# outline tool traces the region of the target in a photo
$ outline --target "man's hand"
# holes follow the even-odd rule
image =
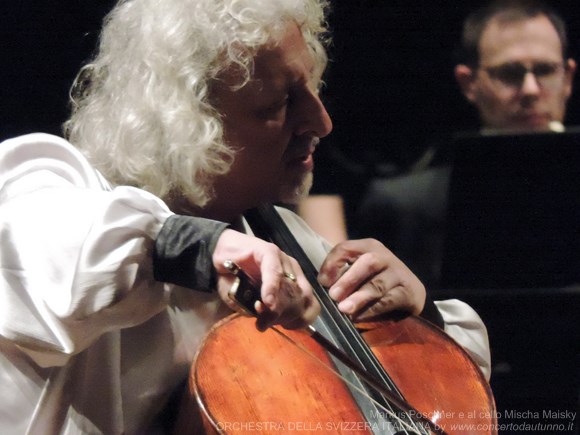
[[[256,307],[258,314],[257,327],[262,330],[277,324],[289,329],[294,329],[304,327],[312,323],[320,311],[320,306],[313,294],[312,289],[296,260],[282,252],[277,246],[252,236],[228,229],[223,232],[219,239],[212,257],[214,266],[218,274],[218,292],[226,304],[235,309],[235,303],[229,299],[228,293],[236,278],[224,264],[227,260],[231,260],[239,267],[260,287],[261,301]]]
[[[416,315],[420,314],[425,304],[426,292],[425,287],[406,265],[381,243],[373,239],[347,241],[340,243],[334,247],[325,260],[320,270],[318,279],[321,284],[329,289],[329,293],[332,299],[338,302],[338,309],[344,313],[349,314],[355,321],[367,320],[383,313],[398,310],[406,311]]]

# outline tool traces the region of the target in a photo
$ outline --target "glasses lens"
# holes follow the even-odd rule
[[[559,68],[559,64],[541,63],[534,65],[532,70],[533,74],[538,78],[547,77],[554,75],[558,72]]]
[[[491,78],[505,86],[511,88],[519,88],[522,84],[527,73],[530,71],[541,86],[552,86],[558,83],[561,77],[560,73],[563,69],[562,65],[558,63],[553,63],[544,62],[535,64],[529,69],[520,63],[510,63],[488,68],[486,70]]]
[[[491,76],[496,79],[508,86],[519,86],[522,82],[527,70],[523,65],[519,64],[505,64],[489,70]]]

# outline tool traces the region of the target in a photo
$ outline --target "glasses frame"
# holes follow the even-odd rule
[[[520,90],[524,83],[527,75],[530,73],[534,76],[536,82],[541,89],[553,89],[563,83],[567,66],[562,60],[561,62],[536,62],[530,67],[518,62],[510,62],[494,66],[480,66],[478,69],[485,72],[490,79],[490,81],[505,90],[516,91]]]

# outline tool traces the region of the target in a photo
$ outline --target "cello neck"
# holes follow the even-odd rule
[[[338,310],[336,304],[330,297],[327,291],[318,281],[318,272],[303,249],[294,237],[278,213],[272,205],[263,205],[257,208],[248,211],[245,216],[253,231],[256,236],[275,244],[288,255],[296,259],[310,284],[321,306],[321,319],[339,345],[349,356],[357,361],[368,370],[375,368],[377,372],[372,374],[389,383],[388,376],[374,356],[372,352],[350,319]],[[397,388],[392,384],[393,389]]]
[[[399,403],[406,403],[402,395],[349,317],[340,312],[326,290],[318,281],[318,271],[312,263],[281,217],[272,205],[264,205],[246,212],[245,217],[256,236],[275,244],[288,255],[296,259],[309,282],[321,306],[320,321],[330,335],[329,339],[351,359],[366,370],[370,376],[384,384],[384,391],[388,391],[390,397],[394,396]],[[373,402],[378,403],[384,408],[391,409],[392,401],[390,402],[375,389],[362,387],[366,390],[366,395],[371,398]],[[400,408],[399,410],[408,413],[409,409]],[[365,406],[359,403],[362,409]]]

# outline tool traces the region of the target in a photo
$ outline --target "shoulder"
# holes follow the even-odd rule
[[[80,153],[74,146],[64,139],[55,135],[44,133],[32,133],[8,139],[1,143],[0,154],[4,156],[8,155],[17,149],[20,157],[56,156],[68,154],[80,156]]]
[[[0,145],[0,171],[3,175],[4,181],[9,177],[22,176],[40,170],[53,172],[80,187],[108,188],[108,184],[90,164],[80,151],[63,138],[54,135],[43,133],[33,133],[5,140]]]

